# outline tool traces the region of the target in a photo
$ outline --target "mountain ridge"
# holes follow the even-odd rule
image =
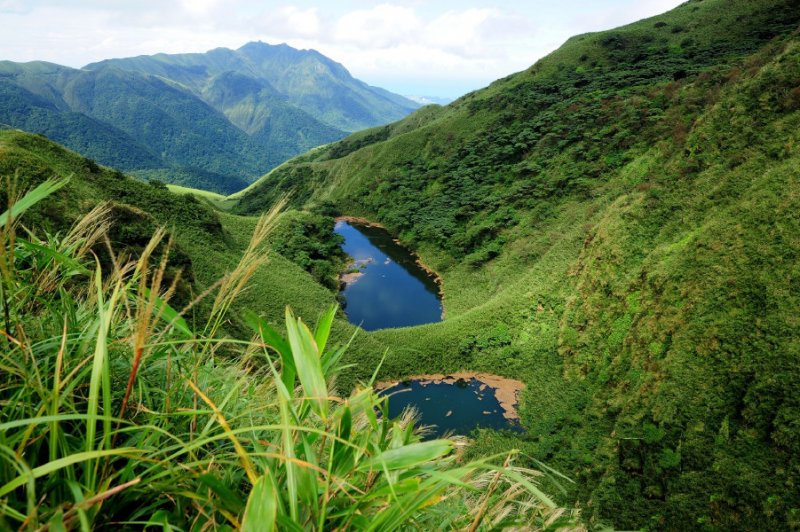
[[[315,52],[295,50],[287,45],[272,46],[261,43],[251,43],[236,50],[219,48],[203,54],[140,56],[135,58],[107,60],[78,69],[41,61],[24,63],[0,62],[0,122],[45,135],[106,165],[117,167],[138,176],[227,194],[240,190],[272,168],[291,157],[344,136],[347,132],[332,124],[339,121],[354,129],[402,117],[417,105],[355,79],[341,65]],[[314,69],[294,62],[311,60],[314,65],[326,65],[326,75],[312,76]],[[305,84],[304,93],[292,96],[291,91]],[[273,84],[288,76],[279,89]]]
[[[215,76],[231,72],[268,83],[294,105],[314,116],[318,116],[329,125],[349,132],[396,120],[418,107],[416,103],[355,79],[344,66],[313,49],[296,49],[286,44],[271,45],[260,41],[252,41],[235,50],[222,47],[202,53],[144,55],[131,58],[116,58],[88,64],[82,68],[92,70],[111,66],[143,73],[155,74],[184,83],[196,94],[202,96],[204,90]],[[332,90],[336,87],[342,87],[355,107],[352,112],[331,114],[320,99],[321,92]],[[388,104],[399,105],[401,109],[391,110]],[[361,105],[367,99],[371,105]],[[217,107],[224,112],[225,106]]]

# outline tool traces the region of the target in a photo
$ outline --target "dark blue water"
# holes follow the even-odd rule
[[[389,417],[394,418],[400,415],[409,406],[415,406],[420,416],[419,424],[433,426],[429,437],[439,437],[449,432],[462,435],[466,435],[475,428],[481,427],[485,428],[521,430],[519,423],[507,420],[503,415],[504,411],[497,399],[493,388],[485,386],[481,392],[481,382],[475,379],[457,381],[453,384],[448,382],[424,384],[416,380],[404,382],[382,391],[383,395],[389,395]]]
[[[357,262],[363,274],[354,281],[346,285],[341,293],[344,300],[343,306],[349,321],[369,331],[378,329],[410,326],[441,321],[442,309],[438,286],[432,276],[417,264],[414,256],[406,249],[396,243],[388,232],[381,228],[366,226],[350,222],[338,221],[334,231],[344,237],[343,250]]]

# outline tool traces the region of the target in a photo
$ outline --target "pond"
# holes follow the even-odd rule
[[[343,249],[353,260],[349,273],[341,275],[343,307],[349,321],[369,331],[381,329],[411,326],[441,321],[443,309],[438,285],[435,276],[419,265],[414,254],[397,243],[384,228],[349,220],[338,220],[334,232],[344,237]]]
[[[389,395],[388,415],[392,418],[400,416],[407,407],[412,406],[419,411],[419,424],[430,426],[429,437],[439,437],[449,433],[464,435],[479,427],[497,429],[523,430],[519,424],[516,410],[517,394],[523,385],[521,382],[484,374],[463,373],[451,375],[432,375],[416,377],[399,382],[383,383],[377,386],[381,394]]]

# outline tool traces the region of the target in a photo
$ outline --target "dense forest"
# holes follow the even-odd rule
[[[690,0],[668,13],[613,30],[577,36],[534,65],[445,106],[427,106],[399,121],[355,133],[284,163],[241,192],[225,198],[186,189],[174,194],[157,181],[145,184],[30,133],[0,130],[0,172],[10,183],[0,200],[23,217],[4,237],[3,288],[6,325],[0,447],[10,458],[0,466],[4,527],[29,522],[192,526],[246,526],[257,514],[280,528],[575,528],[747,530],[782,530],[800,527],[800,343],[800,242],[800,39],[800,10],[793,0]],[[361,331],[335,310],[339,274],[347,266],[332,224],[342,214],[380,222],[442,277],[446,320],[410,328]],[[382,379],[462,370],[485,371],[525,381],[519,407],[523,432],[476,430],[456,454],[448,441],[422,442],[405,420],[384,429],[373,413],[382,403],[366,384]],[[85,219],[100,202],[107,202],[101,241]],[[160,453],[172,453],[184,467],[166,465]],[[70,375],[64,394],[55,393],[61,375]],[[37,507],[32,491],[53,501]],[[19,360],[46,360],[39,370]],[[319,325],[308,329],[294,314]]]

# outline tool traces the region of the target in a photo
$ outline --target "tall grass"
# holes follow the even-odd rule
[[[334,381],[347,347],[327,345],[335,309],[324,314],[313,329],[287,309],[284,335],[255,315],[248,317],[255,334],[250,342],[220,336],[230,305],[255,270],[266,265],[262,244],[278,210],[264,216],[239,264],[205,296],[214,298],[208,322],[195,331],[169,303],[176,281],[165,287],[164,276],[170,244],[165,231],[159,229],[139,257],[120,257],[103,237],[109,224],[107,208],[100,206],[78,222],[67,236],[38,236],[18,223],[21,215],[64,183],[51,180],[18,199],[0,218],[3,324],[0,349],[0,529],[51,530],[157,526],[167,530],[310,530],[353,529],[376,530],[447,528],[477,530],[509,527],[546,528],[574,525],[573,517],[536,488],[538,472],[514,467],[512,454],[464,463],[456,449],[465,443],[452,440],[422,441],[410,414],[397,421],[388,419],[385,399],[376,394],[368,381],[347,396],[336,395]],[[110,261],[98,260],[99,253],[108,253]]]

